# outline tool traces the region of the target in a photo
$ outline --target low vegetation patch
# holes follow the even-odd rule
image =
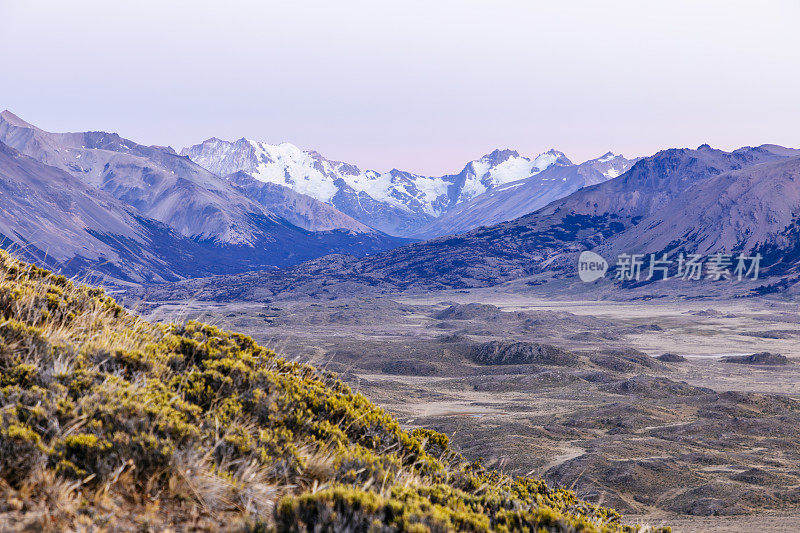
[[[447,436],[425,429],[403,430],[395,419],[328,373],[283,359],[244,336],[199,323],[151,324],[126,311],[101,290],[75,285],[63,277],[20,262],[0,250],[0,523],[15,529],[55,531],[88,529],[106,530],[345,531],[639,531],[645,528],[623,526],[617,512],[578,500],[572,491],[550,488],[542,480],[507,476],[466,460],[450,448]]]

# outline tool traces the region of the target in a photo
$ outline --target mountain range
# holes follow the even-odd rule
[[[30,259],[47,262],[47,266],[71,275],[100,274],[115,282],[150,283],[292,265],[335,252],[361,257],[405,244],[404,236],[422,239],[445,233],[453,233],[512,218],[591,183],[606,180],[624,171],[632,162],[611,154],[577,166],[555,149],[530,159],[510,150],[496,150],[467,164],[459,174],[431,178],[397,170],[385,173],[362,171],[354,165],[325,159],[316,152],[304,151],[289,144],[271,145],[241,139],[233,143],[212,139],[177,153],[171,147],[145,146],[110,132],[51,133],[35,126],[8,111],[0,112],[0,137],[4,165],[0,183],[9,193],[0,198],[0,207],[7,215],[0,228],[4,241]],[[499,192],[492,209],[482,209],[487,195]],[[517,187],[519,195],[507,193]]]
[[[40,264],[61,264],[70,272],[78,272],[87,265],[106,263],[109,274],[113,268],[116,277],[133,281],[163,281],[178,277],[176,264],[168,265],[168,260],[159,254],[160,250],[181,239],[168,226],[145,218],[112,196],[83,183],[72,175],[23,155],[7,145],[0,143],[0,245],[32,258]],[[136,275],[140,270],[149,271],[150,277]]]
[[[530,159],[512,150],[496,150],[466,164],[459,173],[436,177],[420,175],[395,169],[388,172],[363,170],[352,164],[327,159],[314,151],[305,151],[289,143],[271,144],[242,138],[234,142],[212,138],[182,150],[182,154],[220,176],[246,175],[260,182],[281,185],[330,205],[366,225],[392,235],[419,238],[427,238],[464,231],[483,225],[509,220],[526,213],[585,186],[618,176],[634,162],[610,153],[581,165],[574,165],[562,152],[550,150]],[[504,188],[508,191],[517,186],[525,186],[518,193],[502,194],[487,201],[486,195]],[[538,178],[546,169],[571,169],[561,174]],[[491,211],[485,208],[485,203],[492,203]]]
[[[599,158],[587,161],[579,165],[570,164],[563,158],[539,172],[523,179],[497,184],[468,201],[457,205],[438,219],[433,221],[414,234],[415,238],[432,238],[444,235],[463,233],[480,226],[488,226],[515,219],[543,207],[584,187],[597,184],[618,176],[628,170],[638,159],[629,160],[620,155],[609,152]]]
[[[512,150],[496,150],[467,164],[459,174],[427,177],[397,170],[381,173],[330,160],[287,144],[271,145],[241,139],[233,143],[212,139],[177,153],[172,148],[141,145],[110,132],[49,133],[6,111],[0,114],[0,237],[3,246],[66,274],[105,277],[108,284],[163,284],[163,288],[258,298],[298,290],[306,295],[355,290],[421,290],[484,287],[526,278],[534,285],[555,279],[574,281],[576,255],[591,249],[610,259],[625,253],[759,253],[764,257],[762,291],[793,290],[800,276],[800,151],[769,144],[726,152],[703,145],[696,149],[672,148],[633,161],[611,153],[577,165],[555,150],[529,159]],[[414,242],[387,232],[428,240]]]
[[[223,279],[185,281],[163,289],[162,298],[188,291],[210,298],[265,299],[298,292],[319,296],[333,295],[344,290],[352,294],[355,287],[378,291],[457,289],[485,287],[528,278],[533,285],[555,280],[574,282],[584,291],[592,288],[577,281],[575,264],[579,252],[592,249],[611,259],[618,253],[763,253],[763,278],[758,291],[794,290],[798,283],[797,264],[800,259],[800,151],[772,145],[743,148],[728,152],[702,145],[696,149],[669,149],[639,160],[626,172],[616,178],[580,189],[537,210],[508,222],[409,245],[361,259],[343,256],[325,257],[265,276],[243,274]]]

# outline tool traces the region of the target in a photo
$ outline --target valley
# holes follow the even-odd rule
[[[691,533],[800,532],[800,110],[799,3],[663,2],[232,2],[0,2],[4,56],[0,128],[0,532],[414,533]]]
[[[174,301],[142,303],[141,311],[154,320],[200,319],[225,328],[245,332],[284,356],[335,371],[354,388],[397,416],[405,427],[430,427],[447,433],[465,455],[512,474],[542,476],[553,484],[574,488],[580,497],[619,509],[630,520],[652,525],[668,524],[681,531],[746,531],[761,523],[782,530],[800,528],[800,385],[800,316],[793,302],[783,299],[624,301],[557,300],[533,295],[509,295],[491,288],[349,299],[305,299],[265,302]],[[753,365],[728,362],[724,357],[764,352],[784,354],[790,361],[785,365]],[[658,359],[668,353],[681,357]]]

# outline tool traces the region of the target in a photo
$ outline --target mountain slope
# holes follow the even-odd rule
[[[551,166],[571,164],[564,154],[551,150],[532,160],[510,150],[497,150],[477,160],[468,163],[460,173],[438,177],[423,176],[395,169],[384,173],[368,170],[364,171],[351,164],[326,159],[316,152],[302,150],[288,143],[272,145],[243,138],[233,142],[212,138],[200,144],[183,149],[181,153],[213,172],[222,175],[244,172],[259,181],[287,186],[295,191],[331,205],[364,224],[390,234],[408,236],[455,206],[499,185],[531,176]]]
[[[0,249],[0,380],[4,402],[0,427],[0,521],[12,530],[123,530],[352,531],[510,531],[592,532],[647,531],[644,527],[625,527],[615,511],[578,500],[570,490],[549,488],[542,480],[509,477],[468,461],[450,448],[447,436],[424,429],[407,431],[392,417],[331,375],[304,364],[290,363],[246,337],[197,322],[182,324],[151,324],[131,315],[99,290],[75,286],[64,278],[15,261]]]
[[[111,196],[84,184],[69,174],[23,155],[0,142],[0,235],[4,246],[11,247],[25,257],[34,258],[71,275],[93,273],[133,282],[175,280],[190,272],[189,267],[177,259],[181,248],[199,248],[161,223],[143,217]],[[169,254],[162,253],[167,246],[174,250]],[[156,241],[162,246],[153,246]]]
[[[421,229],[414,237],[421,238],[434,238],[439,236],[462,233],[480,226],[488,226],[511,220],[532,212],[583,187],[598,184],[618,176],[628,170],[637,160],[629,160],[610,152],[599,158],[587,161],[579,165],[565,164],[554,164],[538,173],[526,176],[522,179],[495,185],[468,201],[459,204],[442,216]]]
[[[0,114],[0,141],[33,158],[66,171],[87,184],[101,189],[135,208],[144,215],[169,225],[185,236],[234,244],[253,243],[264,230],[249,216],[256,213],[263,219],[275,218],[235,190],[223,179],[166,149],[142,146],[117,135],[103,132],[57,133],[46,132],[20,119],[7,110]]]
[[[603,249],[610,257],[625,250],[629,253],[692,253],[704,255],[720,252],[732,254],[740,252],[760,252],[764,257],[765,274],[779,274],[787,269],[795,269],[800,256],[800,237],[796,230],[800,225],[800,151],[795,156],[788,159],[764,163],[724,173],[709,179],[680,195],[668,204],[618,236]]]
[[[785,156],[763,147],[744,147],[729,153],[703,145],[696,150],[684,149],[669,149],[641,160],[621,177],[596,186],[587,188],[559,202],[553,203],[541,212],[548,214],[560,209],[588,215],[599,215],[613,213],[619,216],[635,217],[649,214],[709,177],[725,172],[755,165],[764,162],[781,160]]]

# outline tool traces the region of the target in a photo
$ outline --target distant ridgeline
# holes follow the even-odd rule
[[[151,324],[130,313],[98,289],[75,285],[65,278],[16,260],[0,249],[0,502],[0,523],[12,529],[60,530],[92,527],[114,530],[184,528],[263,531],[645,531],[622,525],[617,512],[578,500],[570,490],[548,488],[542,480],[510,477],[466,460],[450,448],[447,436],[424,429],[405,431],[395,419],[329,374],[304,364],[289,363],[247,337],[195,322],[183,324]]]

